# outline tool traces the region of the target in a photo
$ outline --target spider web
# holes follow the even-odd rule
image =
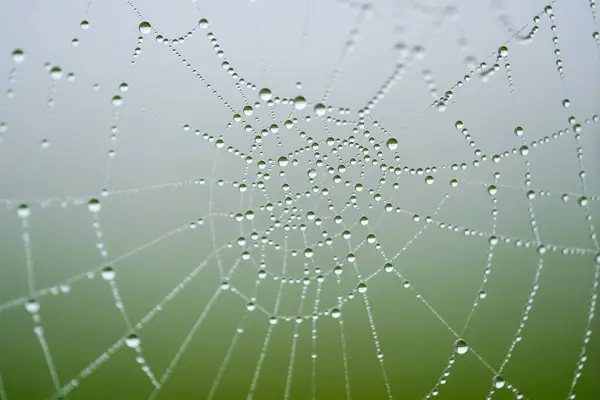
[[[369,398],[597,398],[600,352],[592,337],[600,271],[600,247],[596,236],[600,180],[597,173],[600,43],[594,2],[436,4],[417,1],[360,3],[355,1],[295,2],[258,1],[212,4],[199,1],[160,5],[128,0],[109,4],[90,1],[53,10],[51,4],[15,5],[4,15],[3,67],[10,78],[0,114],[2,180],[2,239],[0,399],[19,398]]]

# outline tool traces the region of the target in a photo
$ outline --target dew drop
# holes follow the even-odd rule
[[[358,284],[357,289],[359,293],[366,293],[367,289],[367,285],[363,282],[362,282]]]
[[[149,22],[145,21],[144,21],[139,24],[139,32],[143,34],[147,34],[151,32],[152,30],[152,28]]]
[[[20,63],[24,61],[25,57],[25,53],[20,49],[15,49],[12,53],[12,58],[15,63]]]
[[[87,30],[88,29],[90,25],[88,21],[86,20],[82,20],[80,24],[80,28],[83,30]]]
[[[118,107],[122,106],[123,102],[122,96],[116,95],[114,97],[113,95],[112,102],[113,106]]]
[[[543,245],[539,245],[537,249],[538,254],[543,255],[549,250]]]
[[[199,24],[198,24],[200,28],[205,29],[207,29],[209,27],[209,23],[207,19],[203,18],[201,20],[200,18]]]
[[[460,339],[455,342],[455,350],[456,354],[461,355],[465,354],[468,350],[469,349],[467,344],[464,340]]]
[[[99,200],[94,198],[94,199],[89,200],[88,204],[88,208],[92,213],[96,213],[100,211],[101,209],[101,204]]]
[[[302,96],[296,96],[294,100],[294,106],[296,110],[301,110],[305,108],[307,104],[307,103],[306,99]]]
[[[570,100],[568,99],[564,99],[562,102],[563,107],[565,107],[566,108],[570,106]]]
[[[132,348],[136,348],[140,345],[141,341],[139,337],[135,333],[131,333],[125,338],[125,342],[128,347]]]
[[[24,219],[29,217],[31,215],[31,211],[28,206],[28,205],[23,203],[18,206],[17,211],[18,216]]]
[[[514,132],[518,137],[519,135],[519,137],[523,135],[524,131],[522,127],[521,126],[517,126],[514,130]]]
[[[493,196],[494,195],[497,193],[497,189],[495,185],[492,185],[488,186],[488,193]]]
[[[320,117],[324,116],[326,112],[326,108],[324,104],[320,103],[319,103],[314,106],[314,108],[315,114],[319,117]]]
[[[425,182],[429,185],[433,184],[434,183],[434,179],[433,176],[430,175],[425,178]]]
[[[62,77],[62,70],[60,67],[56,66],[55,66],[50,69],[50,75],[52,79],[56,80],[60,80]]]
[[[30,299],[25,303],[25,307],[28,312],[32,314],[36,314],[40,310],[40,306],[36,299]]]
[[[280,167],[286,167],[289,163],[288,157],[282,156],[278,158],[278,163]]]
[[[393,138],[391,138],[387,140],[386,144],[389,150],[394,151],[398,148],[398,143],[397,139]]]
[[[110,281],[114,280],[116,276],[116,272],[114,270],[111,266],[106,266],[102,269],[101,274],[101,278],[106,281]]]
[[[260,90],[259,95],[260,99],[266,102],[270,100],[271,100],[272,96],[271,90],[267,88],[264,88]]]
[[[496,375],[493,379],[493,384],[496,389],[500,389],[504,387],[505,385],[505,380],[500,376]]]

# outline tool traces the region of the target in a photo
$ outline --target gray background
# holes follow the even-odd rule
[[[452,354],[456,337],[440,318],[459,334],[477,297],[488,256],[493,203],[486,189],[499,171],[497,236],[534,240],[525,192],[525,160],[530,160],[531,186],[539,195],[531,202],[543,244],[582,249],[579,254],[546,253],[537,295],[521,339],[501,376],[530,399],[566,399],[583,343],[595,266],[590,227],[598,228],[598,123],[584,123],[600,110],[600,52],[591,32],[597,30],[587,0],[563,0],[553,4],[557,29],[553,34],[545,14],[533,43],[523,46],[516,38],[507,43],[515,92],[511,94],[504,66],[485,84],[476,73],[458,89],[443,113],[429,107],[434,100],[422,76],[430,69],[440,96],[470,72],[467,57],[493,64],[498,47],[513,36],[500,17],[516,30],[531,22],[546,4],[539,1],[457,1],[453,3],[373,1],[368,19],[351,1],[141,1],[4,2],[0,19],[0,70],[7,96],[0,98],[0,121],[7,125],[0,144],[0,269],[0,396],[12,399],[48,398],[57,392],[24,301],[36,296],[41,307],[39,314],[61,387],[79,376],[79,386],[69,393],[70,399],[147,398],[154,388],[121,338],[129,333],[107,282],[85,274],[110,263],[127,313],[134,326],[182,282],[187,284],[138,332],[145,359],[158,379],[166,369],[225,277],[240,292],[221,291],[158,394],[159,398],[207,398],[238,327],[243,327],[214,396],[220,399],[247,398],[281,285],[274,276],[303,277],[305,240],[298,229],[289,231],[286,251],[283,227],[268,235],[282,249],[249,247],[252,259],[233,267],[243,250],[235,241],[242,235],[251,246],[250,232],[268,229],[270,212],[258,210],[267,200],[257,187],[241,194],[232,181],[256,181],[257,160],[271,161],[307,143],[298,130],[315,139],[333,167],[338,167],[337,157],[323,141],[329,136],[346,139],[354,125],[338,126],[315,117],[312,109],[333,82],[326,104],[351,109],[350,115],[326,114],[351,121],[385,83],[399,61],[405,63],[404,73],[369,115],[398,140],[399,163],[383,145],[381,158],[359,131],[354,137],[387,164],[411,168],[438,166],[433,185],[424,184],[425,175],[387,174],[379,203],[367,191],[379,186],[380,165],[351,166],[358,150],[346,147],[339,153],[347,168],[341,184],[334,184],[326,168],[315,168],[313,151],[297,154],[298,166],[268,167],[267,195],[273,204],[286,197],[280,186],[289,182],[292,194],[308,190],[315,184],[329,188],[329,196],[313,195],[293,203],[302,210],[282,214],[283,206],[274,208],[278,219],[313,210],[325,220],[320,228],[304,218],[307,242],[322,240],[321,230],[337,235],[331,248],[313,246],[315,257],[307,264],[312,278],[300,310],[302,284],[283,284],[277,316],[313,315],[317,289],[315,266],[328,273],[337,263],[345,265],[339,285],[330,272],[322,285],[319,312],[336,306],[336,296],[355,290],[359,281],[355,267],[343,260],[372,230],[388,258],[405,248],[392,264],[413,285],[407,290],[395,273],[378,273],[368,283],[367,297],[393,398],[423,398],[436,384]],[[513,242],[496,246],[486,292],[462,337],[494,371],[502,364],[519,326],[540,258],[535,245],[518,247]],[[289,398],[345,398],[347,394],[339,322],[324,314],[317,320],[316,380],[311,379],[311,320],[299,323]],[[243,78],[284,98],[304,95],[310,106],[297,113],[297,129],[282,126],[293,106],[276,103],[272,115],[264,101],[249,121],[257,131],[277,122],[282,145],[269,133],[251,164],[193,133],[197,128],[248,154],[254,136],[237,123],[225,130],[233,114],[212,92],[212,88],[238,112],[246,104],[205,35],[213,32],[227,60]],[[379,399],[387,396],[363,294],[342,306],[349,392],[354,399]],[[254,394],[254,399],[284,398],[295,323],[282,320],[274,324]],[[471,351],[458,357],[439,398],[485,398],[494,374]],[[512,130],[522,125],[528,143],[568,128],[570,133],[518,155],[473,167],[474,150],[453,124],[462,119],[478,148],[490,156],[522,146]],[[600,356],[594,319],[585,368],[575,390],[580,400],[600,397]],[[364,244],[355,252],[357,269],[366,277],[382,268],[385,261],[373,245]],[[30,294],[22,223],[15,210],[25,202],[33,212],[28,220],[35,288]],[[584,192],[569,115],[583,125],[581,141],[589,208],[578,207],[577,199]],[[176,38],[194,31],[184,42],[172,45],[182,57],[147,33],[138,45],[138,24],[144,19],[165,37]],[[115,343],[122,345],[83,380],[79,374]],[[558,36],[565,77],[562,82],[556,69],[552,35]],[[356,195],[359,208],[341,211],[359,179],[366,189]],[[435,214],[434,221],[460,226],[458,233],[430,224],[412,241],[425,224],[422,218]],[[86,204],[91,197],[101,199],[98,230]],[[119,109],[110,104],[122,81],[130,86]],[[338,212],[353,234],[348,243],[339,236],[345,228],[331,220]],[[255,220],[238,223],[228,215],[252,209]],[[255,290],[261,254],[270,273]],[[380,143],[388,136],[367,118],[366,127]],[[244,298],[255,295],[262,309],[247,313]],[[44,65],[61,66],[63,79],[53,81]],[[25,50],[25,61],[16,65],[9,56],[16,47]],[[405,62],[395,44],[405,43],[413,61]],[[103,258],[96,247],[99,229],[109,256]],[[343,46],[358,29],[354,51],[346,54]],[[258,90],[242,89],[249,103],[259,101]],[[218,213],[193,230],[188,225],[209,213]],[[506,387],[495,393],[494,399],[515,398]],[[484,232],[484,237],[463,235],[464,227]],[[307,169],[317,169],[316,183],[308,183]],[[230,242],[234,243],[215,258],[211,251]],[[387,201],[405,212],[385,213]],[[466,171],[441,167],[466,162]],[[208,29],[197,28],[199,18],[208,18]],[[369,226],[355,225],[362,215],[369,217]],[[205,267],[189,281],[185,279],[200,264]],[[422,46],[424,57],[415,59],[414,46]],[[439,211],[434,211],[446,193],[451,194]],[[117,126],[116,141],[110,141],[111,126]],[[80,29],[81,19],[89,20],[89,30]],[[561,106],[563,97],[572,100],[569,109]],[[327,210],[327,197],[338,211]],[[191,70],[200,73],[210,89]]]

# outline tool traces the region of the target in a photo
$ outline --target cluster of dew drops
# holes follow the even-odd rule
[[[504,59],[511,90],[514,89],[508,61],[508,47],[504,45],[498,48],[497,61]],[[124,82],[119,85],[119,94],[113,95],[111,102],[114,107],[120,107],[123,103],[123,95],[130,87]],[[58,66],[46,62],[45,67],[53,80],[60,80],[63,76],[63,70]],[[125,336],[124,341],[127,346],[134,349],[139,348],[141,341],[138,335],[133,332]],[[466,341],[462,339],[457,339],[454,345],[454,354],[459,355],[464,355],[470,350]],[[440,100],[436,100],[434,104],[439,111],[444,111],[447,103],[453,97],[453,93],[450,89]],[[103,280],[110,281],[115,280],[116,274],[111,266],[104,266],[99,274]],[[290,100],[296,110],[304,110],[309,104],[303,96],[299,95]],[[26,310],[36,317],[40,309],[39,303],[35,299],[31,299],[25,303]],[[318,117],[323,117],[331,109],[322,103],[316,103],[313,107],[314,114]],[[25,220],[30,217],[31,212],[28,204],[20,204],[17,208],[18,216]],[[269,88],[261,88],[258,95],[262,101],[269,102],[273,101],[273,94]],[[101,204],[98,199],[94,198],[88,201],[88,209],[93,213],[98,213],[101,209]],[[12,53],[12,58],[15,63],[20,63],[24,61],[26,56],[22,49],[15,49]],[[153,29],[149,22],[144,21],[139,24],[139,32],[143,35],[151,33]],[[398,139],[391,137],[386,140],[385,145],[391,151],[396,151],[399,146]],[[554,36],[553,41],[556,47],[557,67],[562,79],[562,62],[559,57],[558,38]],[[483,77],[489,72],[498,70],[499,66],[495,64],[490,70],[486,71],[487,65],[482,62],[475,71],[481,72]],[[494,388],[499,389],[505,386],[505,380],[497,374],[493,379]],[[568,119],[575,132],[580,133],[582,129],[573,116]],[[241,112],[246,116],[251,116],[254,111],[251,105],[246,105]],[[455,122],[455,128],[469,136],[461,120]],[[341,312],[339,308],[333,308],[330,313],[332,317],[336,319],[341,317]],[[281,156],[277,162],[282,168],[289,164],[287,157]],[[367,285],[362,281],[357,287],[357,293],[366,293]],[[523,144],[517,151],[525,157],[529,152],[529,148]],[[522,137],[524,133],[523,127],[517,126],[514,130],[515,136]],[[489,185],[487,189],[489,194],[493,196],[497,194],[497,186]],[[530,33],[528,38],[532,37],[537,31],[538,15],[533,19],[536,24]],[[201,19],[197,25],[201,28],[208,28],[208,20]],[[80,23],[81,30],[87,30],[91,24],[85,20]],[[424,182],[429,185],[434,183],[433,175],[427,175]],[[303,251],[306,258],[312,258],[313,250],[308,248]],[[554,20],[552,7],[548,6],[543,10]],[[314,179],[317,173],[313,168],[307,172],[309,178]],[[564,108],[570,107],[570,99],[563,99],[561,103]],[[600,46],[600,35],[596,30],[592,36]],[[586,197],[581,197],[578,202],[582,206],[588,205]],[[157,41],[167,43],[169,40],[157,34]],[[450,187],[456,187],[459,182],[455,179],[450,179]],[[541,254],[546,252],[545,246],[540,245],[537,251]],[[393,267],[389,262],[383,267],[387,271],[391,271]],[[75,38],[71,42],[73,46],[79,46],[79,39]],[[74,73],[69,73],[66,78],[71,81],[75,79]],[[277,321],[277,317],[271,317],[268,322],[274,325]],[[341,266],[336,266],[334,270],[336,274],[341,273]],[[248,310],[254,309],[256,305],[252,302],[248,304]],[[237,113],[233,120],[240,122],[241,116]],[[138,55],[141,50],[138,46],[134,52],[134,56]],[[595,2],[590,0],[590,8],[595,9]],[[45,138],[41,144],[47,148],[48,142]],[[562,195],[563,201],[568,201],[569,195]],[[485,298],[485,292],[479,292],[479,298]],[[534,195],[531,191],[527,193],[530,200]],[[465,75],[464,80],[469,81],[471,75]],[[270,126],[271,131],[277,130],[277,126]],[[596,257],[596,262],[600,264],[600,255]],[[556,32],[556,27],[553,23],[551,30]],[[462,80],[455,86],[462,87]],[[67,292],[69,287],[65,287],[63,291]],[[137,42],[141,44],[141,35]],[[94,89],[98,90],[98,85],[94,85]],[[594,121],[598,120],[598,116],[594,116]],[[0,129],[5,129],[4,122]],[[102,194],[107,195],[105,189]],[[450,364],[454,361],[452,357]]]
[[[62,79],[63,71],[59,66],[52,66],[49,62],[44,65],[54,80]],[[298,95],[291,101],[296,110],[303,110],[309,104],[303,96]],[[316,103],[312,109],[317,117],[324,117],[329,109],[322,103]],[[274,96],[269,88],[262,88],[259,92],[260,99],[266,102],[272,102]],[[13,62],[20,63],[25,60],[25,52],[21,49],[15,49],[12,53]],[[139,24],[139,32],[144,35],[151,33],[153,29],[149,22],[144,21]],[[29,217],[30,210],[27,204],[19,204],[18,209],[18,215],[25,219]],[[91,212],[96,213],[100,211],[101,206],[99,200],[95,198],[89,201],[88,207]],[[386,140],[386,147],[391,151],[397,150],[399,145],[398,139],[391,137]],[[462,354],[467,351],[468,347],[462,339],[456,342],[456,354]],[[101,275],[106,280],[114,279],[114,272],[111,267],[105,267]],[[112,97],[112,106],[119,107],[124,103],[121,95],[117,94]],[[508,47],[504,45],[498,48],[498,59],[506,58],[508,54]],[[452,97],[453,93],[448,91],[444,99],[437,103],[439,111],[443,111],[445,102]],[[581,126],[577,124],[574,117],[570,117],[568,122],[572,122],[575,133],[581,132]],[[34,299],[28,303],[28,310],[36,312],[39,307]],[[242,111],[246,116],[252,116],[253,108],[247,104]],[[119,85],[119,91],[124,94],[129,88],[128,84],[124,82]],[[488,193],[494,196],[497,192],[496,185],[488,185]],[[283,167],[288,164],[288,159],[283,155],[278,161],[279,165]],[[514,134],[522,138],[524,130],[519,126],[514,129]],[[435,181],[433,175],[426,175],[425,184],[431,185]],[[202,28],[208,28],[208,20],[201,19],[197,25]],[[524,145],[519,149],[520,155],[527,155],[529,151],[528,147]],[[462,121],[456,121],[455,126],[458,130],[466,131]],[[80,25],[81,29],[87,30],[91,24],[85,19]],[[570,106],[570,99],[564,99],[561,104],[566,108]],[[551,6],[546,6],[545,12],[552,17],[553,13]],[[309,178],[315,178],[316,170],[312,169],[308,171]],[[450,179],[450,187],[456,187],[459,182],[455,179]],[[169,40],[157,34],[157,41],[165,43]],[[587,199],[583,196],[578,202],[583,206],[587,205]],[[366,289],[366,285],[362,282],[358,288],[359,293]],[[304,252],[306,257],[310,258],[312,250],[307,248]],[[80,40],[75,37],[72,41],[73,46],[77,46]],[[484,62],[476,69],[480,71],[486,67]],[[241,117],[237,113],[234,117],[234,121],[240,121]],[[69,72],[68,78],[73,81],[75,75]],[[565,194],[561,198],[566,202],[570,196]],[[335,309],[332,316],[339,315],[339,310]],[[535,16],[534,22],[538,23],[539,17]],[[276,130],[277,126],[271,126],[271,131]],[[466,75],[464,80],[469,81],[470,76]],[[594,38],[598,37],[598,33],[594,31]],[[44,139],[43,144],[47,146],[47,140]],[[485,293],[481,293],[480,297],[485,297]],[[106,190],[103,190],[103,195],[107,194]],[[463,85],[460,80],[458,86]],[[596,115],[593,120],[598,120]],[[535,28],[531,31],[535,33]],[[99,88],[95,85],[95,89]]]

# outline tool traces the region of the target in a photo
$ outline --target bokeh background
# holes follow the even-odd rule
[[[0,147],[0,398],[7,399],[53,398],[63,391],[69,399],[208,398],[253,399],[387,399],[383,369],[393,398],[418,399],[439,388],[439,399],[484,399],[516,336],[538,270],[538,289],[519,341],[500,375],[508,382],[492,398],[566,399],[569,394],[588,327],[592,332],[585,348],[586,362],[575,389],[578,399],[600,399],[600,353],[597,317],[588,324],[598,249],[589,233],[598,229],[600,180],[598,173],[599,129],[592,116],[600,112],[600,57],[593,9],[587,0],[553,2],[555,32],[541,1],[337,1],[62,1],[4,2],[0,19],[0,70],[6,95],[0,99],[1,142]],[[115,303],[115,287],[133,328],[151,312],[153,317],[136,330],[144,360],[123,341],[132,332]],[[267,105],[257,94],[263,86],[281,98],[306,97],[309,106],[293,113],[292,104]],[[474,69],[483,61],[491,68],[502,44],[509,48],[510,81],[504,59],[486,83]],[[495,164],[491,157],[524,145],[513,130],[523,126],[528,155],[510,154]],[[483,300],[478,297],[490,253],[488,239],[493,231],[502,240],[494,247]],[[351,122],[342,125],[316,116],[312,107],[327,94],[328,116]],[[249,133],[232,115],[257,102]],[[317,167],[313,150],[288,154],[308,143],[307,136],[317,142],[326,166]],[[381,162],[374,166],[345,141],[351,136]],[[277,123],[280,131],[264,135],[260,148],[250,152],[256,133]],[[254,89],[239,85],[221,64],[225,59]],[[388,173],[382,186],[380,163],[407,168],[399,175]],[[54,381],[39,338],[41,329],[56,372]],[[431,104],[451,88],[453,93],[443,112]],[[141,367],[148,366],[157,380],[169,375],[158,392]],[[527,36],[539,13],[539,30],[529,44],[514,35]],[[453,356],[458,335],[469,344],[467,354]],[[116,274],[112,287],[98,272],[109,264]],[[376,98],[377,103],[360,127],[358,112]],[[539,256],[531,215],[548,252]],[[452,356],[456,359],[445,384],[437,385]],[[339,184],[326,169],[346,166]],[[239,222],[230,216],[250,210],[256,218]],[[33,298],[41,308],[33,317],[24,306]],[[344,146],[335,153],[325,140],[338,137]],[[574,139],[572,115],[582,127],[580,141]],[[289,184],[293,205],[276,204],[287,197],[283,184]],[[316,185],[330,190],[295,199]],[[343,336],[339,320],[326,313],[336,306],[341,309]],[[91,214],[87,202],[99,198],[101,211]],[[32,214],[24,221],[16,210],[25,203]],[[319,227],[305,216],[311,210],[324,220]],[[385,261],[398,253],[391,272],[382,272]],[[138,26],[148,20],[154,31],[141,35]],[[11,53],[22,48],[25,60],[15,64]],[[398,140],[395,152],[384,146],[388,136]],[[311,260],[302,256],[308,242],[315,253]],[[58,65],[63,73],[55,80],[49,70]],[[356,286],[370,276],[365,295]],[[460,119],[472,138],[454,127]],[[277,159],[289,155],[290,164],[281,168]],[[290,130],[283,123],[294,116],[299,119]],[[364,240],[372,232],[381,249]],[[340,307],[337,296],[355,295]],[[258,281],[261,260],[268,276]],[[332,271],[337,264],[344,268],[338,280]],[[116,94],[124,100],[119,108],[111,103]],[[306,173],[313,167],[318,172],[312,183]],[[358,208],[345,206],[354,193]],[[169,39],[168,44],[155,41],[157,33]],[[564,79],[557,70],[557,58],[562,60]],[[490,184],[498,186],[494,197],[487,192]],[[386,202],[401,212],[385,212]],[[259,308],[246,310],[251,297]],[[346,261],[349,251],[356,255],[355,263]],[[324,245],[323,230],[334,240]],[[309,276],[308,287],[295,281]],[[583,208],[577,199],[585,195],[588,201]],[[263,180],[265,191],[251,184]],[[316,340],[311,338],[315,313]],[[525,186],[527,167],[532,184]],[[415,171],[436,166],[436,172]],[[249,186],[243,193],[235,182]],[[370,145],[365,130],[376,139]],[[214,43],[225,53],[220,59]],[[537,193],[530,202],[525,192]],[[373,144],[382,143],[379,156]]]

